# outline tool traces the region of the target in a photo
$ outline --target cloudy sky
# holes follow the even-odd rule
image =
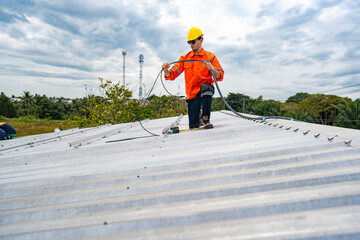
[[[139,53],[144,55],[143,75],[144,91],[149,90],[159,71],[163,62],[172,62],[191,50],[186,41],[188,30],[195,25],[204,32],[204,49],[213,52],[218,58],[225,72],[224,80],[220,85],[225,96],[230,92],[241,93],[254,97],[261,95],[266,99],[284,100],[298,92],[335,94],[355,99],[360,96],[360,0],[354,0],[223,0],[149,0],[145,1],[121,0],[0,0],[0,91],[8,95],[22,96],[23,91],[60,97],[83,97],[90,92],[98,93],[99,77],[122,82],[123,76],[123,61],[122,50],[126,49],[126,82],[134,93],[134,97],[138,97],[139,77]],[[184,78],[180,77],[175,81],[165,83],[170,92],[184,94]],[[166,94],[159,81],[153,93]]]

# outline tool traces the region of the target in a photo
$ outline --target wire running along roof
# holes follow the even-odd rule
[[[213,129],[181,132],[177,134],[161,135],[162,131],[173,123],[179,122],[179,129],[187,129],[187,118],[169,118],[144,121],[143,126],[161,136],[150,136],[136,123],[109,125],[85,129],[76,129],[20,138],[0,142],[0,239],[249,239],[360,239],[360,137],[359,130],[347,129],[274,119],[266,122],[244,120],[226,111],[212,113]]]

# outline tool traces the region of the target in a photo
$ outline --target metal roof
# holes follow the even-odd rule
[[[269,120],[265,123],[246,120],[235,116],[228,111],[211,113],[215,129],[187,131],[176,134],[162,135],[163,129],[178,121],[180,129],[187,129],[188,118],[168,118],[144,121],[143,125],[150,131],[161,135],[157,137],[148,135],[137,123],[109,125],[85,129],[74,129],[4,141],[0,142],[0,239],[298,239],[360,239],[360,131],[285,120]]]

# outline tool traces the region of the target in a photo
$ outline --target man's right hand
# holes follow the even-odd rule
[[[170,77],[171,73],[169,70],[170,66],[167,62],[166,62],[162,64],[162,68],[164,71],[166,77]]]

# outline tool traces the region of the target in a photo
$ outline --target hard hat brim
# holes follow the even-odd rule
[[[203,34],[199,35],[198,37],[192,38],[187,38],[187,41],[191,41],[196,39],[200,37],[203,37]]]

